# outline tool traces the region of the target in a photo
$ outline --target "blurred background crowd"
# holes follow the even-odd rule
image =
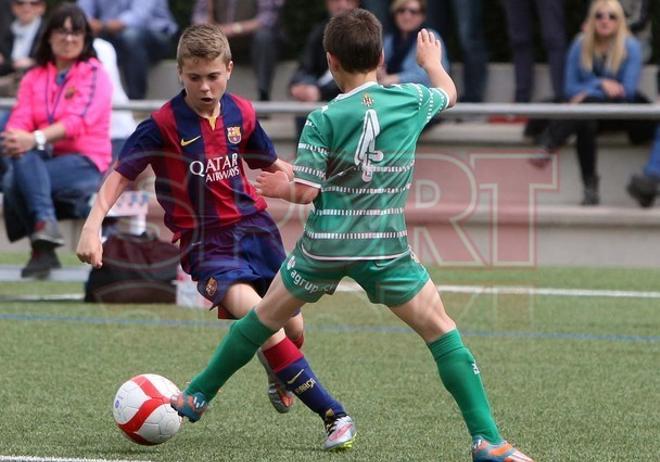
[[[271,101],[274,79],[287,79],[290,99],[305,102],[328,101],[340,93],[328,71],[322,44],[323,28],[330,17],[358,6],[372,11],[384,24],[384,62],[377,77],[385,85],[409,82],[428,85],[427,77],[415,61],[416,33],[423,27],[430,28],[442,43],[445,67],[460,66],[460,102],[484,103],[490,62],[510,62],[515,89],[507,100],[518,103],[533,102],[535,62],[546,62],[552,91],[539,101],[569,104],[594,103],[652,103],[639,87],[643,67],[660,59],[660,33],[652,34],[660,19],[660,3],[647,0],[247,0],[80,0],[73,2],[34,0],[0,0],[0,96],[17,97],[14,109],[0,110],[1,149],[0,166],[4,216],[10,241],[29,236],[33,256],[23,270],[24,277],[59,265],[53,249],[63,243],[57,219],[86,217],[90,201],[107,169],[137,124],[131,111],[110,111],[113,103],[146,99],[149,82],[149,68],[164,59],[174,59],[177,36],[189,23],[219,23],[230,41],[235,61],[252,67],[258,101]],[[653,204],[660,181],[660,134],[653,121],[628,121],[566,120],[529,122],[524,130],[541,153],[533,164],[541,169],[573,135],[584,193],[581,205],[592,206],[600,203],[597,163],[597,133],[603,130],[625,130],[633,144],[654,141],[644,171],[632,177],[627,191],[645,208]],[[277,64],[285,59],[298,61],[294,72],[287,76],[276,74]]]

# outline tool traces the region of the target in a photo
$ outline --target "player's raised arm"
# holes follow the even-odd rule
[[[449,98],[448,107],[454,106],[457,99],[457,91],[453,81],[442,65],[442,49],[441,42],[431,33],[427,29],[423,29],[418,33],[417,42],[417,62],[427,73],[433,87],[440,88],[446,92]]]
[[[81,262],[89,263],[96,268],[102,267],[102,247],[100,237],[101,226],[104,219],[121,194],[126,188],[130,184],[130,180],[114,170],[107,176],[98,193],[89,215],[83,226],[76,253]]]

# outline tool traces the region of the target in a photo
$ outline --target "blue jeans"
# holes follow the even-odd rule
[[[19,158],[11,158],[10,167],[4,179],[4,190],[5,218],[9,237],[12,241],[31,233],[36,222],[42,220],[54,220],[58,218],[78,218],[86,217],[90,210],[89,199],[96,192],[102,177],[96,166],[87,158],[78,154],[74,154],[51,157],[45,152],[33,150],[26,153]]]
[[[516,83],[515,102],[531,102],[533,87],[534,49],[533,44],[533,21],[532,0],[504,0],[504,5],[506,12],[510,45],[513,55]],[[539,18],[544,46],[546,51],[555,99],[563,97],[564,68],[566,56],[566,39],[564,9],[564,4],[562,0],[534,0]]]
[[[449,29],[447,12],[451,3],[451,9],[453,13],[461,45],[463,60],[463,92],[461,100],[465,102],[483,102],[485,87],[487,76],[487,69],[488,55],[483,34],[482,0],[436,0],[428,2],[428,10],[427,21],[430,26],[438,30],[446,43]]]
[[[101,38],[108,40],[116,49],[119,63],[125,81],[127,94],[130,99],[144,99],[147,92],[147,81],[149,65],[153,64],[167,56],[172,44],[172,40],[167,34],[151,31],[147,29],[130,27],[125,29],[118,35],[103,34]]]
[[[644,174],[655,178],[660,179],[660,125],[658,125],[650,154],[646,164],[644,168]]]
[[[0,193],[3,189],[3,182],[2,180],[9,167],[9,163],[6,157],[2,153],[0,147]],[[0,110],[0,132],[3,132],[10,115],[10,111],[4,110]]]

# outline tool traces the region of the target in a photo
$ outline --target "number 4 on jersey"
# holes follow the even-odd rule
[[[375,142],[377,137],[380,133],[380,125],[376,111],[372,109],[368,109],[365,114],[362,132],[358,143],[355,155],[355,164],[361,167],[363,181],[368,182],[372,181],[372,169],[371,164],[375,162],[380,162],[383,158],[383,152],[375,150]]]

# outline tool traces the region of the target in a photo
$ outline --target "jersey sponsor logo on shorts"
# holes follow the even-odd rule
[[[475,375],[479,375],[480,373],[480,371],[475,361],[474,363],[473,361],[472,366],[473,372]]]
[[[216,280],[212,277],[208,279],[205,289],[206,294],[210,297],[213,297],[217,291],[218,285]]]
[[[200,136],[202,135],[198,136],[188,140],[183,140],[185,139],[181,138],[180,143],[181,146],[184,147],[189,145],[202,137]]]
[[[231,144],[237,144],[241,142],[242,137],[241,132],[241,127],[239,126],[230,126],[232,127],[227,127],[226,132],[227,130],[227,138]]]
[[[289,274],[294,284],[300,287],[308,293],[312,294],[317,292],[332,293],[336,287],[336,283],[319,284],[309,281],[303,277],[294,269],[293,270],[289,270]]]

